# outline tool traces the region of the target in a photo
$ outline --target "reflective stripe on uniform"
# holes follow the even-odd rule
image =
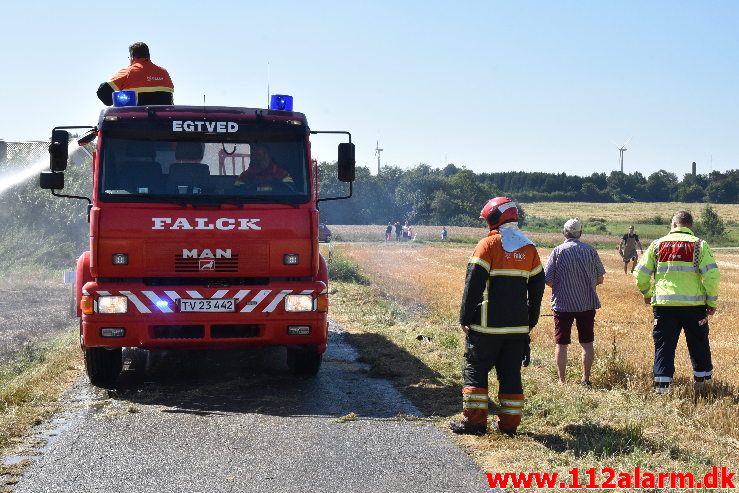
[[[518,415],[522,414],[524,405],[524,400],[508,400],[500,399],[500,405],[501,413],[505,414]]]
[[[523,333],[529,333],[529,326],[509,327],[484,327],[477,325],[470,325],[469,328],[478,332],[493,334],[500,334]]]
[[[712,376],[712,370],[708,371],[706,371],[700,372],[694,371],[694,376],[697,377],[708,377]]]
[[[707,297],[704,295],[698,295],[694,296],[690,295],[655,295],[654,298],[655,301],[693,301],[697,302],[702,301],[706,301]]]
[[[659,376],[655,376],[654,379],[655,383],[671,383],[673,379],[671,378],[673,377]]]
[[[699,273],[699,270],[692,266],[663,265],[659,265],[656,271],[657,273],[676,272],[686,272]]]
[[[710,270],[719,268],[718,267],[717,264],[709,264],[698,270],[701,274],[704,274]]]
[[[471,408],[488,409],[488,398],[487,394],[463,394],[463,408]]]
[[[529,277],[530,273],[529,271],[521,270],[509,270],[498,269],[490,271],[490,276],[512,276]]]
[[[480,258],[476,257],[471,257],[468,263],[476,264],[479,265],[489,272],[490,270],[490,264],[484,260]]]
[[[137,93],[142,92],[166,92],[173,93],[174,89],[170,87],[160,86],[155,87],[141,87],[127,88],[126,90],[136,91]]]
[[[638,264],[640,265],[636,268],[640,271],[646,274],[651,276],[654,272],[643,265],[642,264]]]

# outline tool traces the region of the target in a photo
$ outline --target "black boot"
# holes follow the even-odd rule
[[[449,423],[449,427],[451,431],[457,434],[466,434],[482,436],[487,433],[487,425],[472,425],[465,423],[461,421],[453,421]]]

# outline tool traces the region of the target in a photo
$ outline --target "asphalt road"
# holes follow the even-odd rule
[[[288,372],[281,349],[226,353],[175,353],[156,358],[133,357],[120,391],[103,391],[90,386],[83,376],[63,399],[64,410],[39,428],[29,443],[37,442],[36,451],[27,451],[32,460],[12,491],[19,493],[64,492],[456,492],[490,491],[483,472],[446,434],[424,418],[418,410],[385,380],[370,378],[340,329],[332,326],[329,348],[317,378],[295,378]],[[24,456],[6,457],[5,464],[21,460]]]

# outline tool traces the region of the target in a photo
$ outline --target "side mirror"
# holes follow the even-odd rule
[[[39,181],[39,185],[41,189],[60,190],[64,188],[64,172],[55,172],[45,171],[40,173]]]
[[[353,182],[355,179],[355,147],[353,143],[340,143],[338,147],[338,179],[342,182]]]
[[[62,130],[53,130],[52,135],[51,143],[49,147],[50,159],[50,169],[54,172],[66,170],[68,158],[69,132]]]

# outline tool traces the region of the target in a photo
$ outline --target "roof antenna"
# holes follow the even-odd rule
[[[270,100],[270,87],[269,89],[270,83],[270,65],[268,60],[267,63],[267,107],[269,110]]]
[[[206,96],[204,93],[203,98],[203,106],[207,105],[206,104]]]

